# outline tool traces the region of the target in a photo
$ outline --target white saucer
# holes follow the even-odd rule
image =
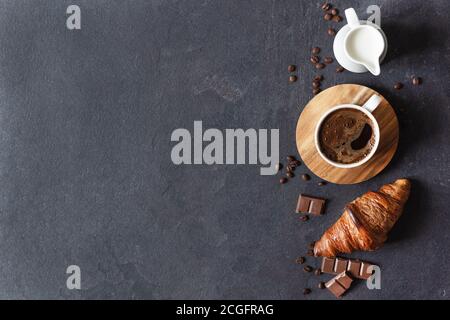
[[[358,73],[363,73],[368,71],[364,66],[353,62],[348,59],[344,51],[344,40],[346,35],[350,29],[348,24],[341,28],[335,37],[333,45],[333,49],[335,57],[339,64],[347,70],[351,72]],[[360,24],[366,24],[371,25],[377,28],[380,32],[385,40],[386,45],[384,50],[380,58],[380,64],[384,59],[386,55],[388,46],[387,38],[385,34],[381,28],[377,25],[371,22],[360,20]]]

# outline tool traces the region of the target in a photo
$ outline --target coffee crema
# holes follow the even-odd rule
[[[362,160],[369,155],[375,143],[374,131],[371,119],[364,113],[358,110],[349,108],[344,108],[335,111],[325,118],[319,130],[319,143],[322,153],[331,161],[343,164],[350,164],[358,162]]]

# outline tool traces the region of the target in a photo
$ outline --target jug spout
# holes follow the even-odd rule
[[[374,75],[376,76],[380,75],[381,72],[380,65],[379,61],[375,61],[375,62],[364,63],[363,65]]]

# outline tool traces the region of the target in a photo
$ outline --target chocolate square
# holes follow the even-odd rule
[[[353,280],[349,275],[347,272],[342,272],[344,273],[340,273],[336,278],[335,276],[336,281],[340,283],[345,289],[349,289],[353,281]]]
[[[347,269],[348,260],[340,258],[336,258],[335,270],[334,271],[339,274],[346,271]]]
[[[346,291],[346,287],[345,289],[339,282],[337,282],[335,278],[333,278],[325,284],[326,288],[338,298],[342,296]]]
[[[321,267],[321,271],[324,273],[333,274],[334,272],[334,267],[335,259],[331,258],[323,257]]]
[[[373,265],[371,264],[366,262],[362,262],[361,264],[360,277],[362,279],[368,279],[372,274],[373,273],[369,273],[368,268]]]
[[[354,260],[350,260],[348,264],[347,269],[348,273],[355,278],[360,278],[361,262],[359,261]]]
[[[316,199],[313,201],[311,201],[309,211],[312,214],[316,215],[320,215],[323,213],[325,202],[325,200],[321,199]]]

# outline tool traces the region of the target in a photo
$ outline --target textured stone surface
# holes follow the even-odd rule
[[[304,299],[303,288],[328,280],[326,274],[319,277],[304,273],[293,261],[338,218],[345,203],[364,192],[403,176],[413,179],[411,198],[387,245],[377,252],[351,255],[382,266],[382,289],[369,291],[362,282],[352,288],[346,299],[409,298],[448,299],[450,292],[449,184],[450,46],[447,1],[402,0],[398,1],[339,1],[340,10],[353,5],[363,19],[366,6],[377,3],[382,7],[382,24],[389,38],[389,52],[380,77],[334,72],[336,63],[323,70],[325,87],[340,83],[359,83],[377,89],[393,103],[401,124],[400,148],[391,164],[378,177],[359,185],[317,187],[317,177],[306,183],[297,176],[294,181],[280,187],[277,177],[260,177],[258,166],[174,166],[170,159],[170,133],[181,126],[192,130],[193,120],[202,120],[205,127],[224,128],[280,128],[281,156],[296,152],[294,137],[298,115],[311,96],[311,80],[316,73],[308,61],[311,47],[320,46],[324,55],[331,55],[332,42],[317,1],[216,0],[74,1],[82,8],[82,31],[65,29],[67,1],[2,1],[0,10],[0,298],[185,298]],[[297,196],[301,192],[329,198],[326,216],[302,223],[294,212]],[[72,263],[82,267],[82,291],[67,291],[65,270]],[[287,65],[298,64],[298,82],[288,85]],[[326,290],[314,290],[308,299],[334,299]],[[423,76],[423,86],[414,89],[408,80],[411,75]],[[406,84],[402,91],[391,89],[398,80]],[[318,267],[320,262],[308,258],[309,264]],[[302,166],[297,173],[310,172]]]

